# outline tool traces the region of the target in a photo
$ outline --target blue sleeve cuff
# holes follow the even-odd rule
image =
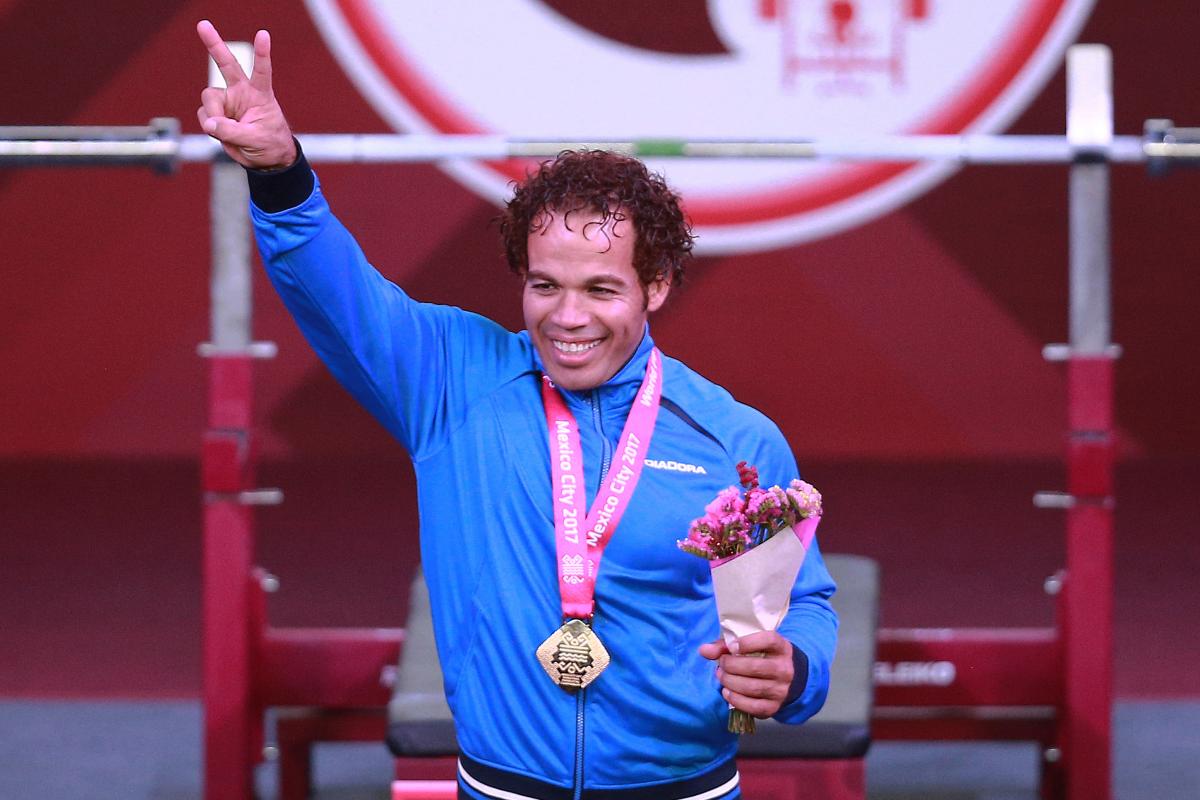
[[[807,655],[793,643],[792,648],[792,657],[794,673],[787,696],[782,705],[786,706],[798,699],[807,686],[809,669],[809,661]]]

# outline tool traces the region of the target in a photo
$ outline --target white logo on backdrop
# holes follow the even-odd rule
[[[1095,0],[718,0],[660,5],[654,15],[707,12],[709,27],[726,52],[685,54],[623,43],[568,18],[542,0],[444,0],[415,3],[402,0],[306,0],[311,13],[339,61],[381,115],[400,131],[457,133],[494,132],[521,138],[570,139],[691,138],[782,139],[900,133],[983,133],[1000,131],[1023,110],[1056,69]],[[889,212],[946,177],[955,167],[947,162],[916,165],[719,160],[702,162],[662,159],[651,162],[683,193],[705,253],[766,249],[824,236]],[[525,165],[445,162],[445,170],[486,197],[501,202]]]
[[[940,661],[936,662],[876,662],[873,671],[875,685],[890,686],[936,686],[943,687],[953,684],[957,676],[957,669],[954,663],[949,661]]]

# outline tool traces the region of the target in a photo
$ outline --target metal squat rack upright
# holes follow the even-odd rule
[[[955,679],[935,685],[877,685],[872,735],[885,739],[1023,739],[1042,743],[1042,797],[1099,800],[1111,798],[1114,403],[1114,361],[1120,349],[1111,342],[1109,171],[1111,163],[1144,163],[1156,174],[1179,162],[1200,162],[1200,130],[1176,128],[1169,120],[1150,120],[1142,137],[1113,136],[1110,52],[1102,45],[1078,45],[1068,53],[1068,116],[1066,137],[997,135],[840,137],[826,140],[569,142],[508,140],[501,136],[304,135],[306,155],[313,162],[415,162],[462,158],[548,157],[571,147],[602,147],[642,157],[721,157],[1013,164],[1070,164],[1070,343],[1046,346],[1045,358],[1066,363],[1068,408],[1066,492],[1038,492],[1035,504],[1066,511],[1066,566],[1045,584],[1057,602],[1056,625],[1045,629],[882,629],[877,654],[885,662],[951,662]],[[273,748],[263,746],[264,711],[283,706],[335,709],[384,707],[389,693],[379,678],[397,662],[403,629],[272,628],[266,620],[265,595],[279,587],[275,578],[254,565],[254,506],[282,502],[280,491],[256,488],[252,405],[254,360],[275,355],[275,346],[251,339],[251,262],[245,175],[207,135],[180,135],[178,120],[156,118],[149,126],[0,128],[0,166],[139,165],[170,173],[185,161],[211,164],[212,297],[211,340],[198,348],[210,362],[208,420],[201,451],[204,515],[203,572],[203,697],[205,712],[205,797],[252,798],[254,768]],[[329,733],[334,738],[358,738],[345,729]]]

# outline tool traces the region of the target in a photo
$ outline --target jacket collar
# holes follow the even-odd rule
[[[573,391],[558,388],[569,408],[576,412],[583,407],[590,408],[597,400],[606,417],[612,413],[620,416],[620,422],[623,427],[624,419],[644,378],[650,352],[655,346],[647,324],[644,329],[643,336],[632,356],[614,375],[601,385],[593,389]],[[535,347],[534,355],[539,371],[544,368]]]

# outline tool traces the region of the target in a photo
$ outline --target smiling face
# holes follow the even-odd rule
[[[598,214],[583,210],[572,212],[566,221],[561,213],[537,220],[527,240],[528,262],[523,291],[524,321],[548,374],[557,386],[573,391],[587,390],[603,384],[625,365],[640,343],[648,314],[661,307],[670,289],[666,279],[643,286],[633,268],[634,230],[629,220],[611,218],[601,227]]]

